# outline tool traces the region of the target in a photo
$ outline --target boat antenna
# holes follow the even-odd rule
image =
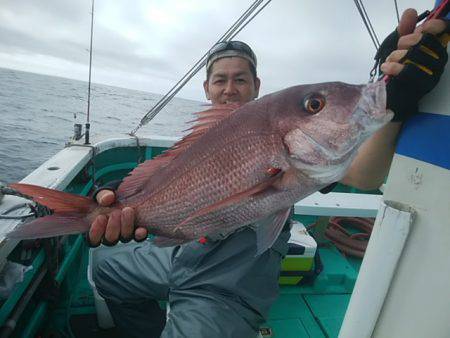
[[[88,90],[87,111],[87,118],[85,126],[85,144],[90,144],[89,140],[90,130],[90,108],[91,80],[92,58],[92,54],[93,32],[94,10],[94,0],[92,0],[91,21],[90,42],[90,46],[89,53],[90,51],[89,68],[89,73]]]

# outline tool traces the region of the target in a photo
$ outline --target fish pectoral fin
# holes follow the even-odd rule
[[[286,209],[283,209],[258,222],[258,226],[256,230],[257,242],[257,251],[255,256],[260,255],[273,245],[276,240],[281,232],[283,228],[285,223],[289,216],[291,207]]]
[[[280,177],[275,183],[274,181],[273,188],[274,188],[278,190],[283,190],[288,189],[297,184],[298,184],[299,178],[299,174],[297,170],[295,168],[291,167],[284,171]]]
[[[203,208],[195,212],[190,215],[182,222],[175,227],[174,232],[178,230],[186,224],[194,219],[212,212],[222,209],[231,205],[236,204],[249,197],[265,191],[271,187],[272,187],[282,174],[280,173],[275,176],[271,177],[268,179],[247,190],[237,193],[219,201]]]

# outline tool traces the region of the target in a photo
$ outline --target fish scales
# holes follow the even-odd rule
[[[257,124],[255,129],[243,128],[235,125],[239,122],[242,127],[242,118],[224,122],[219,131],[214,130],[203,137],[204,142],[193,145],[189,153],[187,162],[183,156],[174,161],[174,172],[167,172],[166,175],[172,178],[163,189],[159,189],[159,193],[150,197],[142,196],[145,204],[142,205],[142,222],[144,223],[151,219],[162,227],[167,223],[153,215],[147,217],[147,212],[154,209],[155,204],[164,209],[166,205],[172,208],[169,212],[178,211],[172,215],[183,215],[180,217],[186,217],[185,213],[191,212],[192,200],[198,205],[204,205],[227,197],[241,190],[250,188],[266,175],[269,164],[273,162],[274,154],[280,153],[280,148],[284,147],[279,136],[267,132],[268,136],[262,135],[264,131],[262,122]],[[246,122],[251,125],[253,116],[249,115]],[[172,218],[169,223],[177,225]],[[183,209],[182,202],[189,207]],[[236,130],[231,134],[229,130]],[[230,137],[220,135],[232,135]],[[265,128],[268,129],[267,122]],[[242,132],[236,128],[241,128]],[[206,143],[208,147],[203,146]]]

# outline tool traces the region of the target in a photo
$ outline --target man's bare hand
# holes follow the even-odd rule
[[[109,216],[101,215],[97,216],[93,222],[89,231],[89,243],[93,246],[97,246],[102,243],[108,245],[115,245],[120,240],[124,242],[127,242],[133,239],[133,231],[135,241],[143,241],[148,235],[147,229],[140,227],[135,229],[134,222],[134,208],[126,207],[121,210],[114,210]],[[109,206],[115,202],[115,195],[113,191],[109,190],[101,190],[95,198],[100,206]]]

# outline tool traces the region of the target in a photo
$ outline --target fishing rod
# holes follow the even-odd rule
[[[201,70],[206,63],[206,61],[209,51],[209,49],[176,84],[152,107],[140,121],[136,127],[128,134],[134,137],[138,129],[139,129],[153,119],[166,105],[184,86],[191,78]],[[225,33],[220,37],[216,43],[223,41],[228,41],[232,39],[250,22],[272,1],[270,0],[255,0],[253,3]]]
[[[450,1],[448,0],[443,0],[428,16],[426,20],[427,21],[431,19],[443,18],[449,14],[450,8]]]
[[[93,32],[94,10],[94,0],[92,0],[91,19],[90,43],[90,48],[89,53],[90,51],[89,70],[88,92],[87,109],[87,118],[85,126],[85,144],[90,144],[89,140],[90,132],[90,107],[91,85],[91,80],[92,58],[92,52],[93,36]]]

